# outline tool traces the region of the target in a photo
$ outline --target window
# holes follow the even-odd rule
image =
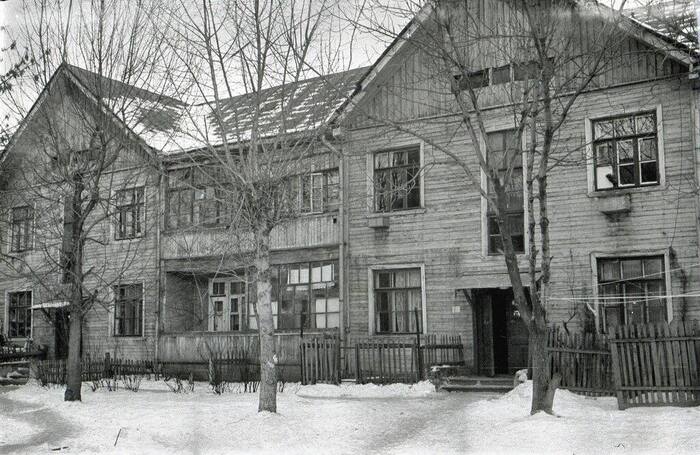
[[[655,112],[649,112],[592,121],[593,137],[593,150],[595,189],[598,190],[655,185],[659,183],[659,169],[657,131],[657,122]]]
[[[115,237],[117,240],[136,238],[143,235],[144,194],[144,187],[122,190],[118,191],[116,197],[116,223],[117,227]]]
[[[410,269],[384,270],[374,271],[374,307],[375,329],[376,334],[393,333],[415,333],[422,331],[422,302],[421,271],[419,267]]]
[[[114,336],[142,336],[142,330],[143,286],[140,284],[119,285],[115,289],[116,300],[115,305],[114,332]]]
[[[338,169],[332,169],[321,172],[316,172],[299,177],[299,209],[301,213],[320,213],[333,211],[338,209],[339,205],[339,176]]]
[[[665,293],[666,295],[664,260],[664,256],[598,259],[597,263],[598,273],[598,285],[599,315],[601,326],[605,330],[618,325],[665,321],[667,316]]]
[[[241,279],[227,278],[220,278],[210,281],[209,331],[239,331],[244,329],[243,324],[243,312],[245,308],[246,294],[246,282]]]
[[[271,279],[272,283],[272,302],[273,318],[276,329],[285,330],[299,330],[302,326],[306,329],[317,329],[338,328],[340,324],[340,296],[337,275],[338,261],[323,261],[279,266],[273,270]],[[249,324],[251,328],[257,329],[257,322],[255,315],[254,302],[249,302]]]
[[[504,219],[510,229],[514,249],[516,253],[523,253],[525,248],[524,235],[524,212],[522,152],[520,153],[520,141],[515,130],[508,130],[504,131],[487,133],[489,155],[487,156],[488,166],[498,168],[500,175],[504,175],[509,164],[504,162],[508,148],[517,147],[518,151],[515,156],[516,161],[511,175],[511,179],[506,188],[507,198]],[[487,209],[487,222],[488,254],[502,254],[503,247],[495,209],[489,201]],[[492,193],[493,191],[489,182],[488,193]]]
[[[8,295],[8,338],[26,338],[31,336],[31,325],[32,312],[31,308],[32,300],[32,295],[31,291],[24,291],[20,292],[10,292]]]
[[[420,186],[420,147],[413,147],[408,149],[379,152],[374,155],[374,196],[376,212],[391,212],[421,207]]]
[[[33,219],[33,211],[31,207],[27,206],[13,208],[11,212],[11,252],[21,252],[31,249],[31,239]]]
[[[168,228],[173,229],[196,226],[209,226],[226,225],[230,220],[230,211],[225,201],[232,198],[227,197],[221,183],[223,178],[214,166],[203,166],[172,170],[168,173],[167,222]]]

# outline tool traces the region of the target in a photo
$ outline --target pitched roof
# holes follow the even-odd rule
[[[260,107],[259,126],[264,135],[275,135],[282,131],[290,133],[314,130],[324,125],[336,110],[341,107],[354,90],[359,79],[366,71],[365,67],[299,81],[269,88],[256,93],[245,94],[221,100],[218,112],[212,105],[205,103],[188,104],[178,99],[135,87],[74,66],[68,66],[69,71],[93,94],[99,93],[107,106],[136,134],[154,149],[165,154],[170,154],[224,144],[223,124],[228,143],[250,139],[255,109],[259,102]],[[217,112],[222,116],[217,121]]]

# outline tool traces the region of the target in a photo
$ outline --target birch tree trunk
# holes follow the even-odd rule
[[[258,317],[260,352],[260,383],[258,411],[276,412],[277,373],[276,368],[277,360],[274,333],[274,323],[271,302],[271,288],[269,251],[270,231],[266,228],[257,228],[255,233],[256,239],[256,256],[255,260],[257,293],[256,305]]]

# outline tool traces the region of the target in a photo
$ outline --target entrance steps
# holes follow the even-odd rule
[[[497,376],[493,377],[473,376],[449,376],[444,378],[438,388],[450,392],[485,392],[506,393],[513,389],[513,376]]]

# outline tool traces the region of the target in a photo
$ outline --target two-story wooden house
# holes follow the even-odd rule
[[[299,82],[300,108],[331,124],[338,134],[317,143],[302,181],[294,189],[301,216],[273,230],[272,262],[275,266],[273,311],[279,340],[297,338],[301,333],[337,330],[348,347],[356,340],[411,337],[417,331],[428,334],[462,334],[469,364],[479,373],[505,373],[527,366],[527,334],[512,303],[511,287],[486,199],[450,158],[431,145],[438,142],[469,165],[473,174],[481,174],[471,142],[460,128],[449,82],[422,48],[412,43],[433,12],[427,9],[414,19],[372,67]],[[625,57],[612,63],[574,105],[558,136],[563,151],[548,180],[552,246],[552,292],[547,309],[550,321],[600,331],[616,324],[700,317],[698,296],[698,209],[697,98],[690,54],[639,22],[623,20]],[[255,338],[256,323],[250,303],[245,261],[241,258],[227,209],[197,158],[197,145],[177,133],[177,118],[186,109],[204,109],[147,92],[138,93],[152,102],[147,111],[157,119],[138,129],[123,121],[125,136],[147,156],[157,156],[158,164],[143,183],[143,198],[133,205],[148,228],[123,241],[113,232],[97,255],[115,263],[127,243],[143,252],[122,280],[125,286],[141,282],[141,290],[110,285],[112,302],[90,314],[84,337],[87,349],[170,362],[203,362],[208,348],[232,338]],[[39,296],[37,284],[7,268],[2,279],[4,334],[17,341],[29,336],[46,345],[56,345],[39,314],[61,304]],[[521,63],[485,57],[479,74],[487,132],[480,140],[505,146],[513,133],[511,106],[498,93],[519,80]],[[8,180],[2,206],[10,213],[3,249],[39,235],[36,211],[24,212],[9,200],[15,184]],[[516,191],[510,218],[524,271],[527,263],[527,211]],[[6,152],[6,159],[40,146],[30,141],[31,116]],[[58,71],[89,95],[88,72],[63,68]],[[482,8],[482,21],[503,21],[504,8]],[[297,345],[280,341],[287,359],[297,356]],[[227,100],[233,110],[245,105],[245,96]],[[122,323],[122,308],[131,309],[130,323]],[[274,104],[275,89],[263,94]],[[33,109],[50,108],[45,101]],[[589,36],[582,32],[580,48]]]

